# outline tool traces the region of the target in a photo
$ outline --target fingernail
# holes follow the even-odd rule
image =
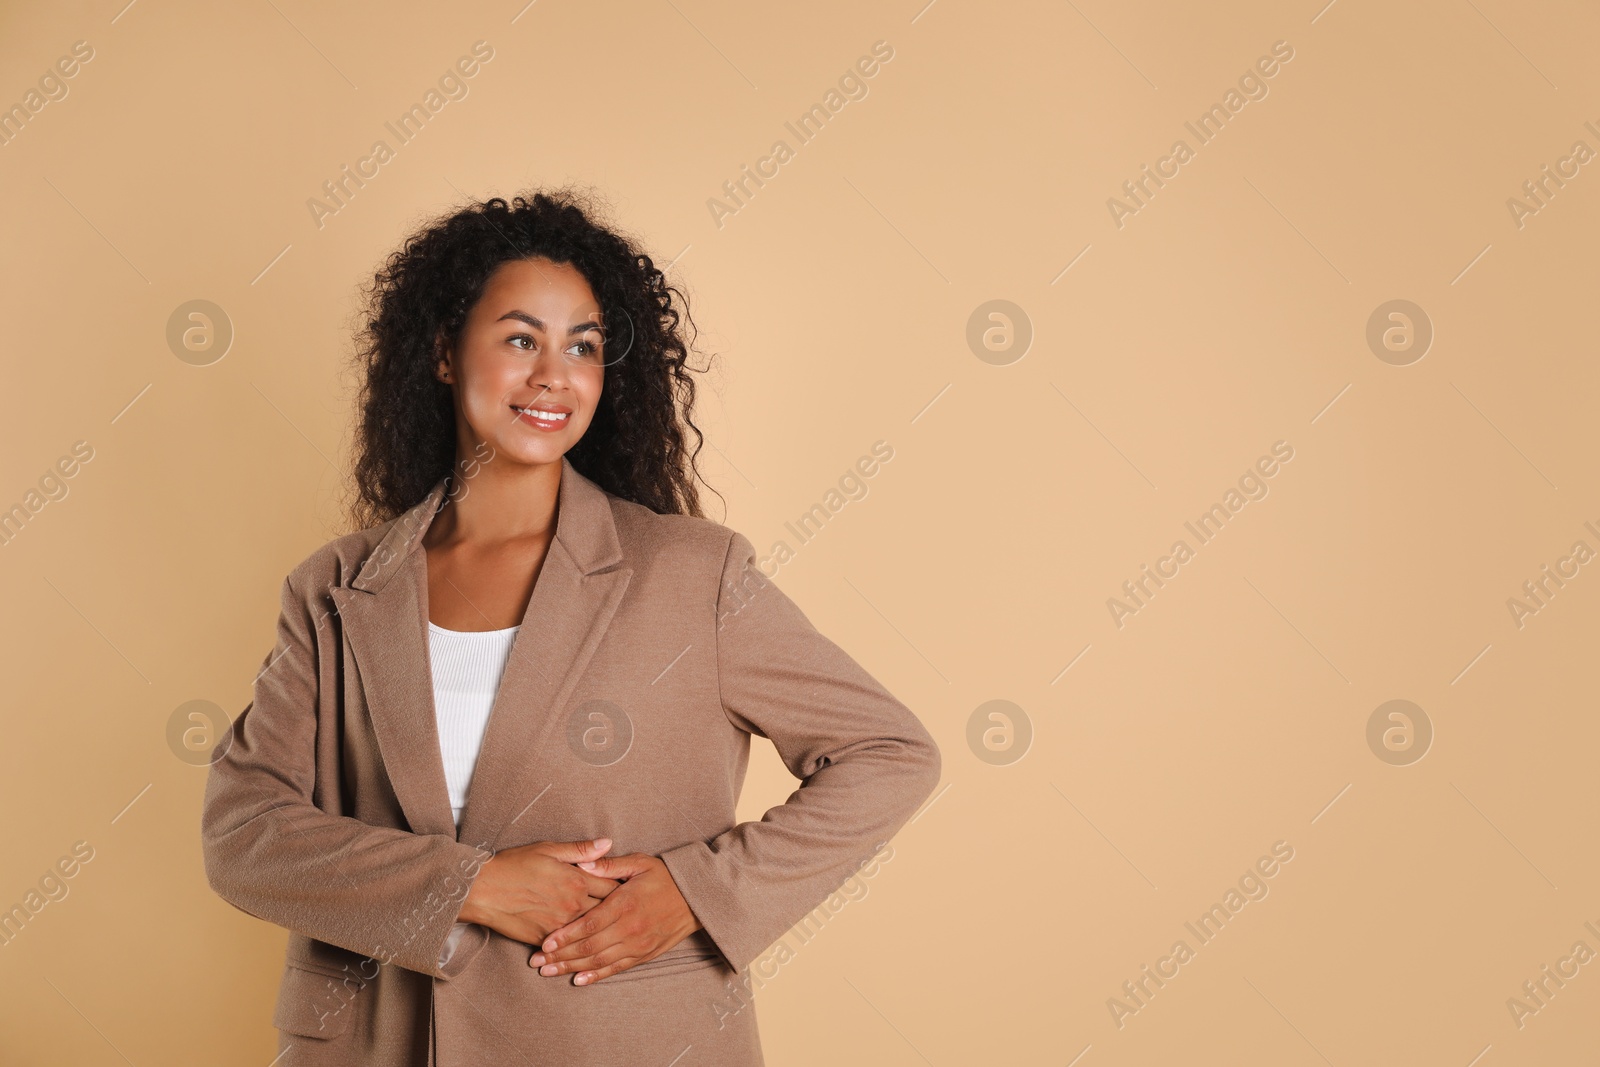
[[[530,960],[530,966],[538,967],[545,964],[545,958],[542,953],[535,953]]]
[[[578,975],[574,983],[580,985],[585,984],[589,981],[591,976],[587,973]]]
[[[540,968],[541,975],[552,976],[557,973],[557,969],[555,965],[551,964]]]
[[[595,869],[596,865],[594,861],[582,861],[577,865],[583,868],[589,870]]]
[[[542,946],[543,950],[549,952],[555,950],[557,946],[555,940],[552,938],[546,940]]]

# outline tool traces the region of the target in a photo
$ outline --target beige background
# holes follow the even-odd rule
[[[772,975],[757,1000],[769,1064],[1574,1064],[1594,1047],[1600,964],[1588,964],[1519,1028],[1506,1002],[1600,927],[1594,659],[1600,566],[1587,565],[1519,629],[1506,602],[1581,540],[1600,552],[1593,317],[1600,164],[1589,164],[1519,229],[1505,202],[1600,126],[1600,15],[1576,0],[1373,2],[815,4],[782,8],[690,0],[635,4],[329,5],[290,0],[238,5],[109,2],[0,8],[0,104],[16,102],[80,39],[95,55],[0,153],[6,376],[0,506],[12,506],[80,439],[95,455],[0,553],[5,701],[0,909],[19,902],[78,840],[95,853],[0,953],[0,1058],[9,1064],[267,1064],[283,931],[236,912],[207,889],[197,835],[204,773],[168,748],[167,722],[186,700],[241,710],[272,639],[281,576],[340,527],[352,380],[345,370],[357,287],[412,225],[471,198],[572,181],[595,187],[685,289],[718,369],[702,393],[710,512],[766,548],[881,439],[895,456],[776,577],[816,622],[921,715],[943,747],[946,781],[863,891]],[[1294,458],[1121,629],[1105,605],[1280,439]],[[495,57],[320,230],[306,205],[480,39]],[[164,340],[168,316],[194,298],[216,302],[237,332],[224,358],[203,368],[178,360]],[[1397,767],[1368,748],[1367,719],[1389,699],[1415,701],[1436,731],[1424,759]],[[1394,298],[1419,304],[1436,334],[1420,361],[1391,366],[1367,347],[1368,316]],[[974,710],[997,698],[1017,704],[1034,734],[1020,761],[987,763],[966,740]],[[785,130],[880,39],[895,53],[809,145]],[[1209,145],[1184,130],[1280,40],[1294,54]],[[1185,931],[1279,840],[1295,853],[1209,945]],[[1023,309],[1033,344],[984,361],[967,345],[968,318],[996,298]],[[1196,155],[1119,229],[1105,203],[1181,137]],[[782,137],[796,155],[719,229],[706,202]],[[1182,938],[1195,955],[1119,1029],[1106,1002]],[[754,765],[740,814],[755,819],[793,786],[768,748]]]

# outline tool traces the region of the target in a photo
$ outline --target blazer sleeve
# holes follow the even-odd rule
[[[483,939],[473,938],[450,956],[448,971],[441,964],[443,948],[472,881],[486,857],[470,845],[442,835],[420,835],[325,812],[314,803],[319,686],[318,629],[307,600],[292,587],[293,574],[283,583],[276,644],[254,683],[253,698],[213,752],[201,822],[204,865],[211,888],[238,909],[269,922],[386,963],[447,979],[464,969]]]
[[[751,541],[734,532],[724,560],[717,600],[717,668],[724,715],[739,729],[771,739],[788,770],[803,782],[785,803],[766,812],[759,822],[743,822],[708,841],[693,841],[660,854],[682,895],[736,974],[829,895],[903,825],[938,784],[941,768],[940,750],[918,718],[837,645],[816,630],[797,605],[759,570]]]

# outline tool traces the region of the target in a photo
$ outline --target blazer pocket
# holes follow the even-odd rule
[[[704,969],[727,966],[719,950],[700,943],[691,937],[651,960],[641,963],[601,980],[598,985],[675,975]]]
[[[286,963],[272,1020],[273,1027],[295,1036],[318,1039],[329,1039],[342,1035],[349,1029],[360,991],[349,987],[342,977],[309,969],[294,963]]]

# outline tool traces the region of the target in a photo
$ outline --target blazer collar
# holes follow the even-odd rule
[[[563,455],[555,539],[560,541],[585,575],[620,561],[622,554],[606,491],[578,471]],[[445,503],[451,476],[441,478],[423,500],[399,516],[362,563],[349,588],[376,594],[405,567],[409,555],[420,547],[426,531]]]
[[[345,693],[364,702],[391,786],[413,833],[439,834],[492,849],[522,819],[525,831],[539,819],[534,803],[562,772],[558,745],[553,737],[563,708],[600,643],[630,581],[633,568],[614,565],[624,560],[608,494],[563,458],[555,534],[543,562],[495,697],[459,832],[452,819],[438,736],[428,644],[427,556],[421,539],[445,500],[446,479],[394,523],[367,558],[353,582],[330,589],[358,673],[357,694]]]

